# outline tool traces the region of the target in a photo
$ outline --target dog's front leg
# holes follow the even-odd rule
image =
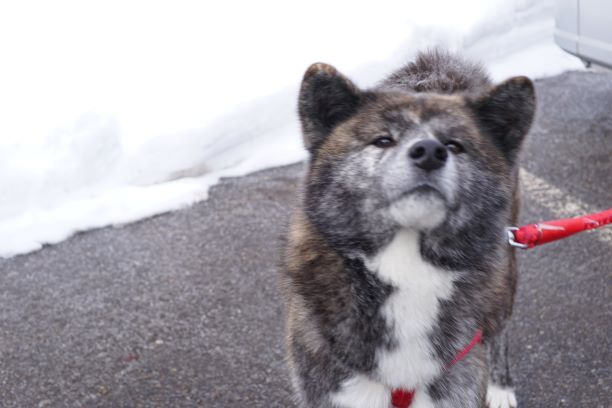
[[[487,389],[487,402],[489,408],[513,408],[517,407],[517,403],[513,387],[513,383],[510,372],[508,354],[507,329],[504,328],[498,335],[493,337],[488,340],[489,363],[489,381]]]
[[[486,408],[485,400],[487,385],[486,346],[479,344],[471,350],[471,352],[456,364],[451,366],[444,374],[428,387],[427,391],[432,402],[432,407],[437,408]]]

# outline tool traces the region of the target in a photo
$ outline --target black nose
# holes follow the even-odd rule
[[[448,156],[448,153],[446,147],[436,140],[432,139],[425,139],[427,140],[422,140],[414,144],[409,151],[409,157],[417,167],[421,168],[427,171],[435,170],[441,168],[444,164]]]

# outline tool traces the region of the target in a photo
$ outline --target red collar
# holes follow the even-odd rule
[[[414,397],[415,390],[408,390],[400,388],[392,390],[391,399],[392,406],[395,408],[409,408]],[[482,330],[478,329],[469,344],[459,351],[455,357],[446,367],[449,368],[465,358],[476,345],[482,342],[483,335]]]

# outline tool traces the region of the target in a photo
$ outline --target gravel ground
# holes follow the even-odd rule
[[[118,228],[107,228],[81,233],[64,242],[25,256],[0,261],[0,407],[291,407],[290,388],[282,352],[282,309],[276,282],[279,245],[298,187],[302,164],[259,172],[242,178],[228,179],[212,189],[209,200],[185,209]],[[520,254],[521,278],[513,323],[514,340],[510,349],[521,407],[612,407],[611,339],[612,329],[610,294],[612,240],[607,232],[595,231]],[[527,222],[573,214],[574,209],[602,210],[612,205],[612,74],[577,72],[537,81],[540,109],[524,155],[523,167],[541,183],[527,183],[522,219]]]

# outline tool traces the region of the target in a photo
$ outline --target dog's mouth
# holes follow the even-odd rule
[[[395,201],[401,200],[410,196],[422,196],[427,197],[436,196],[443,201],[447,201],[447,197],[437,187],[430,183],[421,183],[415,186],[414,186],[398,195]]]
[[[445,195],[440,189],[433,185],[428,183],[419,183],[397,195],[395,199],[388,208],[388,213],[391,219],[401,226],[409,228],[415,228],[421,230],[429,230],[441,224],[444,220],[448,211],[449,203]]]

